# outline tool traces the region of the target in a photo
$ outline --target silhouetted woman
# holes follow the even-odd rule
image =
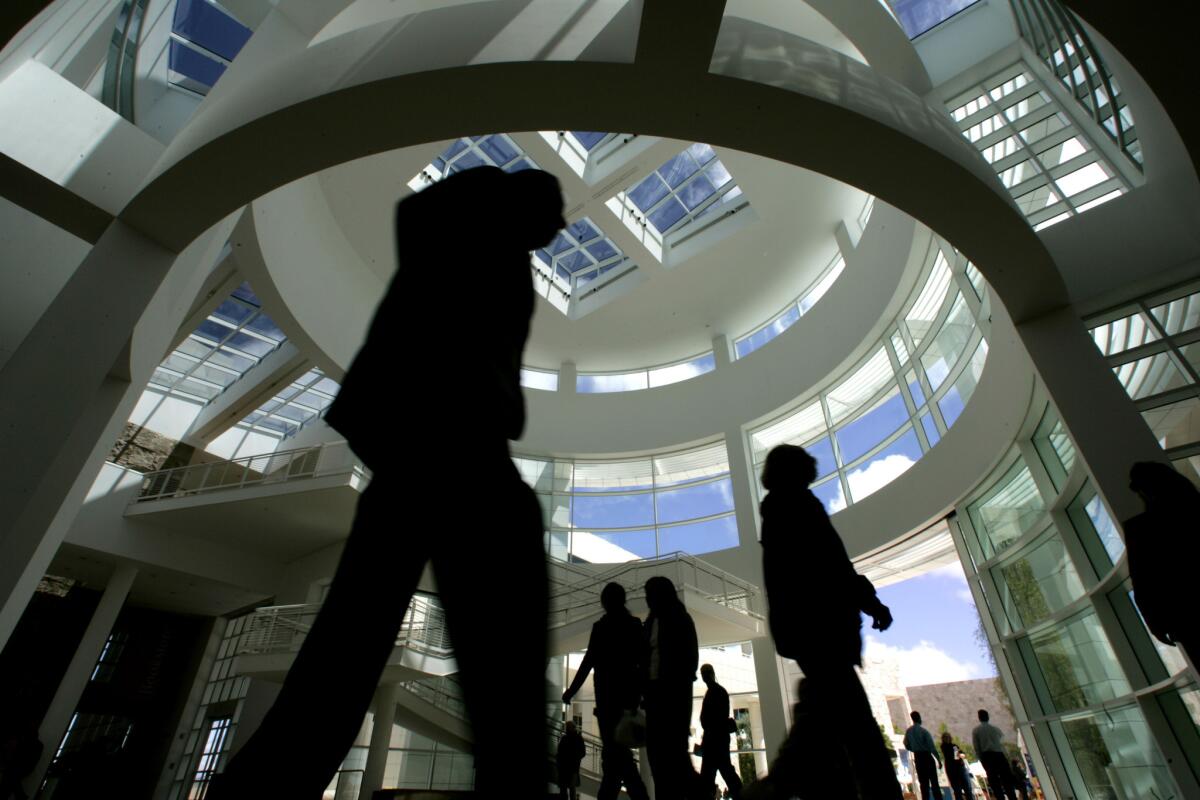
[[[868,701],[854,668],[861,665],[861,612],[873,617],[875,629],[884,630],[893,622],[889,609],[878,600],[871,582],[856,573],[821,503],[807,488],[817,476],[816,461],[802,447],[780,444],[768,454],[761,482],[768,492],[761,504],[764,587],[767,594],[769,627],[779,655],[796,660],[806,679],[807,717],[842,747],[843,764],[826,763],[823,768],[853,773],[862,797],[872,800],[899,800],[902,793]],[[812,768],[802,742],[810,737],[793,729],[770,769],[770,776],[753,795],[788,797],[799,790],[804,770]]]
[[[645,583],[645,591],[649,614],[644,624],[647,646],[645,693],[647,755],[654,782],[655,800],[673,800],[696,797],[699,789],[699,779],[692,766],[688,746],[693,701],[692,690],[698,664],[698,640],[694,623],[680,599],[672,582],[664,576],[654,576]]]
[[[1124,527],[1128,562],[1136,603],[1148,627],[1155,637],[1169,645],[1181,644],[1193,661],[1200,657],[1200,649],[1194,592],[1195,568],[1200,558],[1200,542],[1197,537],[1197,520],[1200,513],[1200,494],[1188,479],[1166,464],[1155,462],[1138,462],[1130,469],[1130,488],[1140,496],[1145,505],[1145,511],[1126,521]]]
[[[562,225],[562,198],[555,178],[534,170],[511,174],[487,167],[461,172],[401,201],[396,208],[397,271],[327,418],[374,474],[363,494],[329,592],[270,712],[210,791],[209,800],[277,797],[316,800],[329,784],[359,730],[419,578],[430,561],[451,634],[475,746],[476,787],[482,796],[544,797],[548,739],[545,719],[546,579],[540,506],[510,460],[507,440],[519,438],[526,419],[518,372],[534,306],[529,252],[549,242]]]

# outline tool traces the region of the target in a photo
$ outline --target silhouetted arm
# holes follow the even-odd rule
[[[574,696],[582,686],[591,672],[592,666],[591,652],[589,647],[589,651],[584,656],[577,671],[576,675],[568,689],[563,693],[562,702],[565,704],[569,704]]]

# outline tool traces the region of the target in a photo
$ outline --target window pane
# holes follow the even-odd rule
[[[843,464],[848,464],[866,453],[886,438],[908,420],[908,413],[898,389],[893,390],[866,413],[846,425],[835,434],[839,445]]]
[[[1038,670],[1045,684],[1039,687],[1046,712],[1066,711],[1106,701],[1129,692],[1131,688],[1123,675],[1111,647],[1093,611],[1088,611],[1049,631],[1039,634],[1023,642],[1032,653],[1035,662],[1028,665],[1031,671]]]
[[[1068,508],[1068,515],[1079,536],[1098,575],[1104,576],[1119,559],[1124,550],[1124,543],[1111,517],[1090,482],[1086,482]]]
[[[952,310],[926,351],[921,356],[921,362],[932,390],[936,391],[949,374],[961,356],[974,330],[974,320],[966,303],[960,294],[957,298]]]
[[[1172,335],[1195,328],[1200,324],[1200,293],[1189,295],[1152,308],[1151,312],[1169,334]]]
[[[1013,630],[1017,630],[1034,624],[1045,619],[1082,595],[1084,588],[1057,532],[1051,529],[1040,541],[992,571],[1001,595],[1001,599]]]
[[[1162,446],[1167,448],[1195,442],[1200,431],[1200,400],[1193,397],[1144,411],[1142,416]]]
[[[572,523],[576,528],[614,528],[653,525],[654,521],[653,499],[651,493],[613,495],[609,494],[578,494],[573,498]]]
[[[1160,337],[1152,326],[1140,312],[1099,326],[1091,330],[1091,334],[1098,347],[1104,355],[1112,355],[1150,342],[1157,341]]]
[[[921,457],[921,450],[916,434],[910,429],[890,445],[856,468],[847,473],[847,480],[851,496],[854,502],[859,502],[905,472]]]
[[[1182,372],[1172,361],[1169,355],[1163,352],[1115,367],[1113,371],[1131,397],[1136,400],[1185,385],[1189,382]]]
[[[811,492],[822,502],[827,514],[831,515],[845,508],[847,504],[843,493],[841,483],[836,475],[823,483],[809,487]]]
[[[663,528],[659,529],[660,550],[663,554],[677,551],[693,554],[700,554],[735,547],[739,545],[736,518],[732,515],[716,519]]]
[[[1067,750],[1078,768],[1084,786],[1076,787],[1080,797],[1168,798],[1178,796],[1162,756],[1158,751],[1141,711],[1134,705],[1063,720],[1054,724],[1056,736],[1065,740]]]
[[[995,488],[985,498],[969,506],[969,515],[985,557],[989,558],[1007,547],[1029,529],[1044,512],[1045,505],[1028,468],[1019,460]]]
[[[674,522],[722,513],[733,510],[732,485],[729,477],[722,480],[658,493],[656,497],[658,520],[660,524]]]
[[[591,563],[619,563],[641,558],[652,558],[657,555],[655,533],[653,529],[634,530],[614,533],[599,533],[584,531],[574,531],[571,535],[571,553],[573,560]]]

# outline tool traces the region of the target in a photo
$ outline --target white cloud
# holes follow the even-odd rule
[[[901,682],[906,686],[951,682],[983,677],[984,671],[978,664],[958,661],[935,645],[925,640],[910,648],[902,648],[884,644],[873,636],[867,636],[864,649],[864,663],[873,660],[889,661],[898,663]]]
[[[961,563],[955,562],[935,568],[926,573],[927,576],[949,580],[957,585],[954,594],[956,598],[966,603],[974,605],[974,599],[969,588]]]

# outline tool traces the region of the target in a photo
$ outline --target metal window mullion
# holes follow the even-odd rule
[[[1032,162],[1039,174],[1043,176],[1046,182],[1059,198],[1059,202],[1065,202],[1062,191],[1051,177],[1038,155],[1033,149],[1020,135],[1015,123],[1024,119],[1024,117],[1010,121],[1006,113],[999,113],[1000,125],[1011,134],[1017,137],[1019,145],[1029,154],[1028,159]],[[1040,84],[1035,75],[1030,74],[1031,83],[1035,83]],[[1075,209],[1067,203],[1069,211],[1074,215]],[[1011,195],[1016,198],[1019,194],[1009,189]],[[1051,97],[1047,105],[1053,107],[1054,103]],[[1030,191],[1036,191],[1036,187]],[[998,170],[997,175],[1001,173]]]
[[[851,503],[850,495],[848,489],[848,484],[845,478],[839,444],[835,435],[831,414],[828,407],[826,393],[820,392],[818,397],[832,451],[834,458],[836,477],[842,489],[842,494],[847,506]]]
[[[1096,72],[1112,107],[1116,110],[1117,104],[1117,94],[1113,91],[1111,78],[1097,50],[1085,28],[1080,24],[1069,9],[1066,13],[1080,38],[1087,52],[1092,58],[1096,67]],[[1116,143],[1119,149],[1127,154],[1125,137],[1119,112],[1114,113],[1116,129]],[[1085,62],[1084,66],[1085,74],[1088,70]]]
[[[1054,10],[1047,4],[1043,9],[1046,13],[1046,22],[1054,33],[1054,38],[1058,43],[1058,49],[1063,53],[1063,64],[1065,71],[1065,76],[1059,76],[1059,80],[1070,87],[1070,91],[1076,102],[1080,102],[1079,87],[1076,82],[1072,62],[1072,53],[1068,53],[1066,48],[1068,43],[1074,53],[1078,53],[1077,45],[1059,25]],[[1089,109],[1095,121],[1099,122],[1095,112],[1095,103],[1094,98]],[[1083,70],[1086,74],[1086,66]],[[1058,71],[1052,67],[1056,73]]]

